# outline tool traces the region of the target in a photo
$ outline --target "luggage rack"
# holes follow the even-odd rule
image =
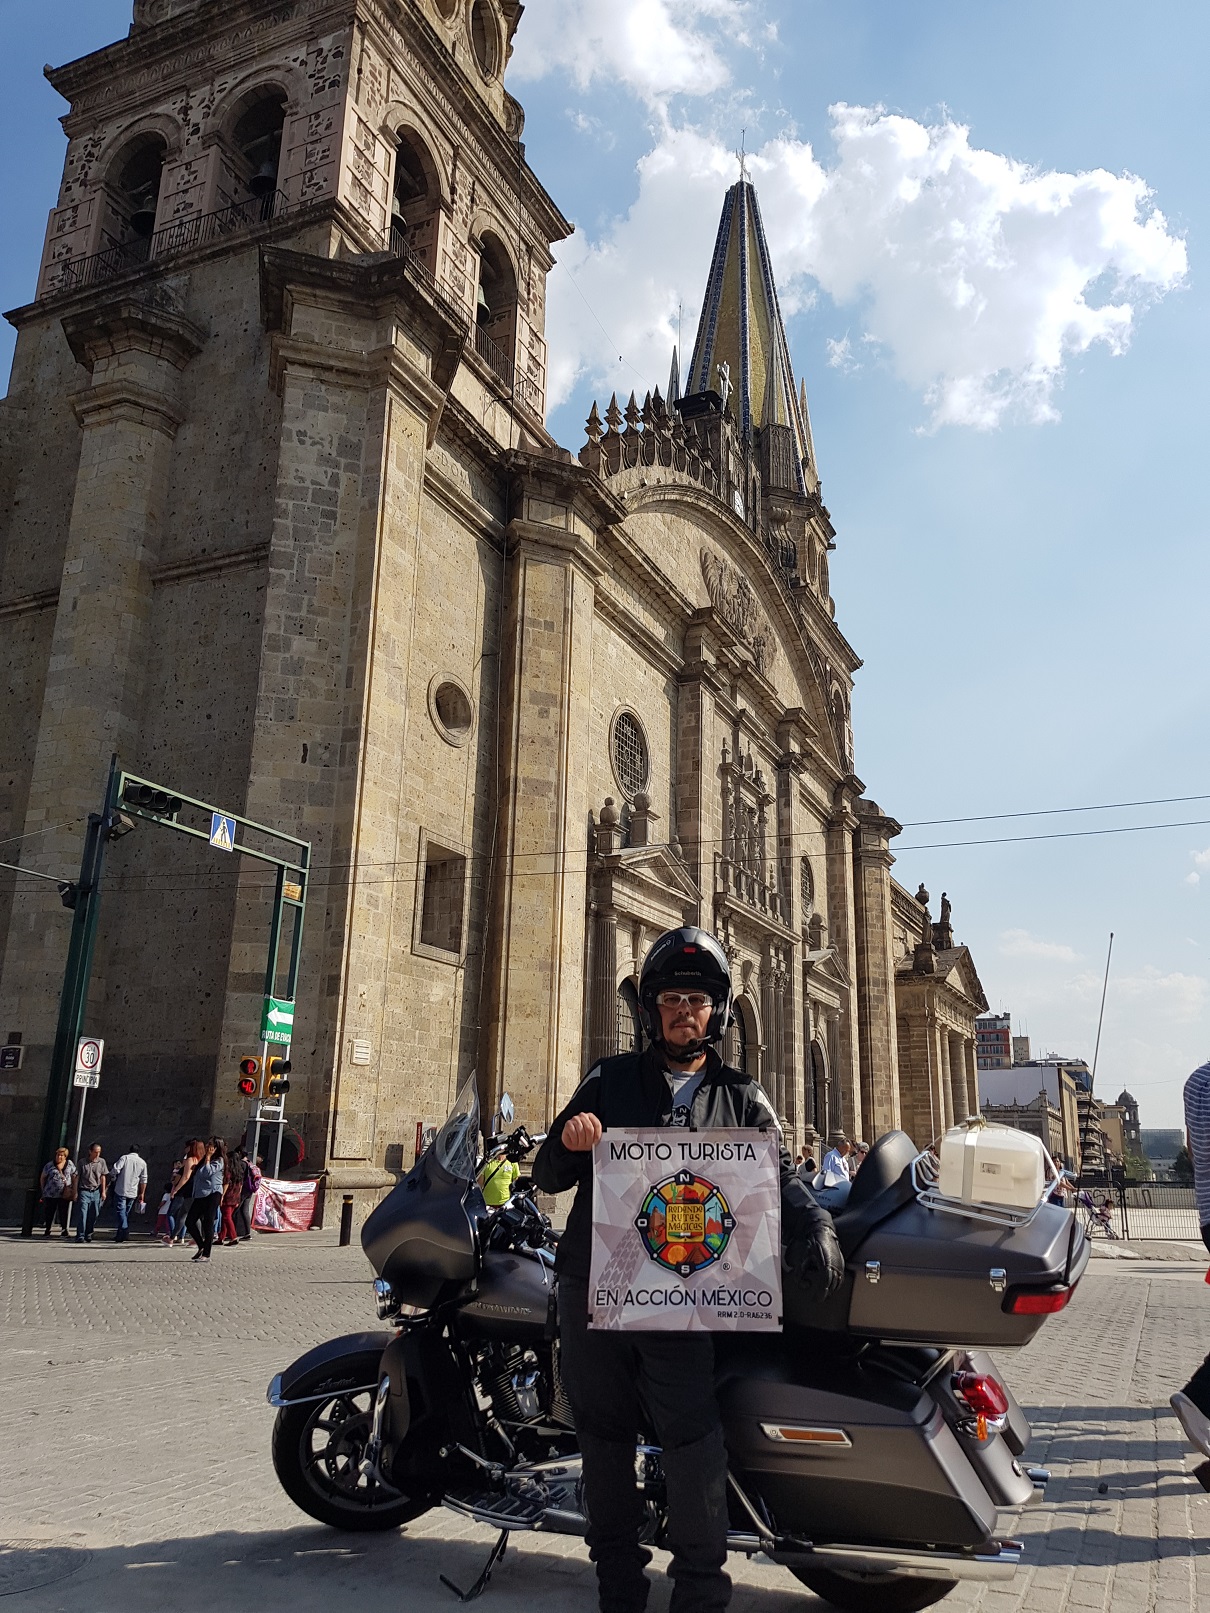
[[[1038,1201],[1030,1207],[1005,1206],[959,1200],[943,1195],[938,1188],[940,1161],[936,1154],[927,1149],[916,1156],[911,1165],[911,1179],[919,1203],[927,1209],[984,1222],[998,1227],[1019,1228],[1028,1224],[1048,1197],[1059,1174],[1049,1154],[1043,1150],[1050,1173]]]

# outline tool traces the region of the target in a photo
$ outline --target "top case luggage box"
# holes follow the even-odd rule
[[[860,1336],[949,1347],[1001,1347],[1027,1344],[1047,1318],[1046,1314],[1013,1314],[1005,1309],[1015,1288],[1050,1289],[1063,1285],[1073,1233],[1071,1212],[1045,1202],[1024,1226],[997,1226],[957,1213],[925,1209],[914,1199],[872,1230],[849,1257],[853,1277],[847,1330]],[[1076,1229],[1069,1282],[1077,1282],[1089,1259],[1087,1239]]]
[[[985,1204],[1027,1211],[1039,1203],[1045,1189],[1047,1156],[1040,1140],[1028,1133],[1002,1126],[954,1126],[941,1141],[937,1188],[944,1197],[970,1204]]]

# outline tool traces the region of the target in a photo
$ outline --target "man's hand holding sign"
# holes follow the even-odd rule
[[[823,1298],[840,1286],[845,1267],[830,1218],[796,1176],[768,1097],[745,1073],[725,1065],[714,1050],[732,1018],[732,986],[727,958],[714,936],[686,927],[661,936],[646,955],[639,984],[639,1015],[648,1044],[642,1052],[601,1060],[591,1068],[545,1141],[534,1163],[534,1184],[547,1193],[578,1190],[558,1250],[561,1363],[581,1446],[590,1551],[597,1568],[602,1605],[613,1613],[638,1613],[646,1603],[645,1551],[638,1544],[644,1514],[634,1478],[638,1426],[659,1442],[666,1482],[675,1607],[717,1613],[726,1607],[727,1463],[713,1381],[713,1330],[777,1329],[781,1318],[781,1236],[791,1265]]]

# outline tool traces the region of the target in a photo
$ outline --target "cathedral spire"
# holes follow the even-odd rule
[[[686,395],[719,389],[716,382],[721,364],[733,390],[731,408],[741,432],[747,438],[767,426],[781,427],[792,435],[795,478],[800,493],[815,490],[817,477],[803,390],[800,394],[795,385],[786,338],[755,188],[744,172],[725,197],[693,353],[683,381]]]

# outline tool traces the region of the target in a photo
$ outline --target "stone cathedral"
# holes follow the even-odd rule
[[[743,175],[726,194],[694,349],[662,392],[594,404],[576,455],[546,433],[545,279],[570,225],[526,162],[522,108],[503,85],[519,0],[136,0],[129,37],[47,74],[67,103],[65,167],[32,300],[6,316],[19,332],[9,394],[0,408],[1,830],[5,859],[49,880],[0,871],[0,1190],[10,1213],[32,1173],[70,922],[53,879],[75,877],[87,813],[98,810],[110,761],[312,844],[288,1113],[301,1166],[368,1200],[411,1164],[419,1130],[441,1121],[459,1082],[475,1071],[486,1106],[507,1089],[535,1129],[566,1100],[590,1059],[636,1044],[635,980],[654,935],[686,920],[714,930],[732,958],[738,997],[728,1056],[761,1080],[799,1146],[838,1126],[868,1139],[900,1123],[922,1143],[977,1106],[973,1019],[987,1004],[943,898],[939,919],[891,877],[897,822],[867,797],[854,767],[850,701],[859,659],[838,626],[828,576],[835,535],[822,499],[804,388],[795,383],[756,193]],[[108,847],[86,1028],[107,1043],[86,1129],[115,1153],[137,1142],[158,1178],[186,1135],[244,1130],[236,1060],[257,1048],[269,903],[264,867],[146,822]]]

